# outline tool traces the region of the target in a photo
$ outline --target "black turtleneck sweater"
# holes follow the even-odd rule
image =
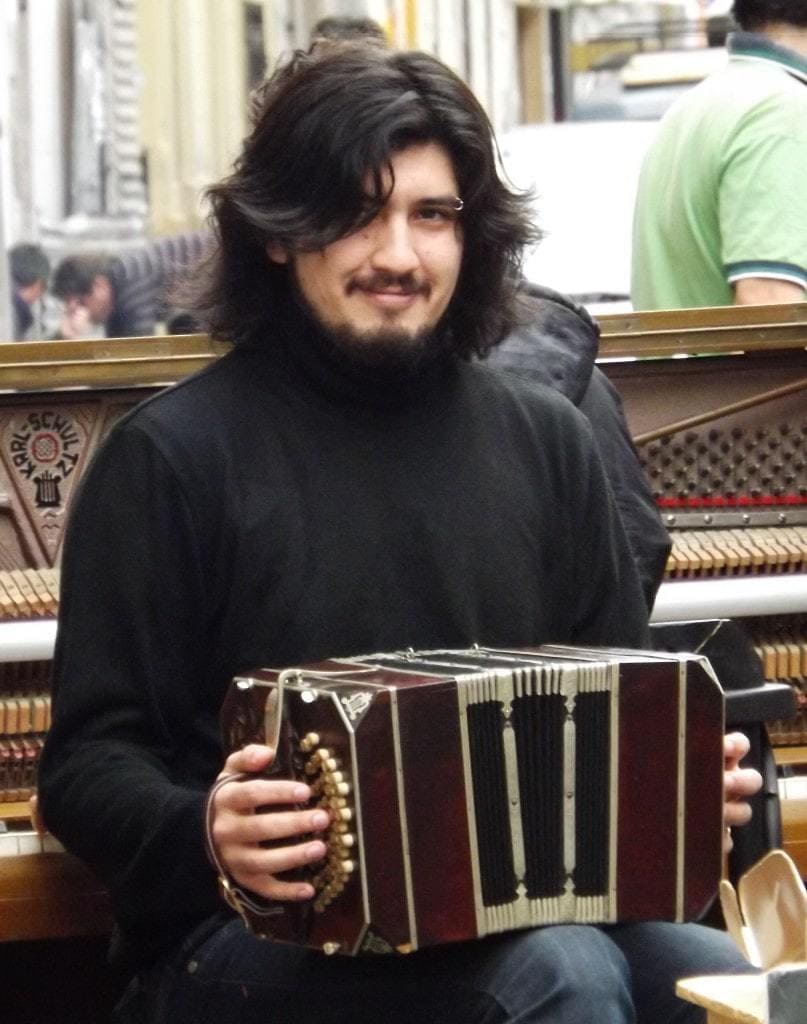
[[[63,560],[63,598],[55,664],[54,717],[41,768],[40,797],[48,827],[108,883],[128,958],[139,964],[222,910],[201,836],[204,794],[222,764],[217,714],[231,676],[259,665],[286,666],[324,657],[412,647],[557,643],[644,645],[646,613],[635,569],[586,421],[569,402],[550,390],[484,365],[442,360],[401,385],[343,373],[300,331],[276,331],[258,346],[240,347],[202,372],[142,404],[118,423],[86,473],[73,505]]]

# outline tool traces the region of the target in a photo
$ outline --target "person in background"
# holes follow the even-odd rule
[[[489,364],[482,358],[521,322],[520,269],[523,249],[534,237],[526,199],[499,179],[492,126],[462,79],[430,55],[355,44],[297,54],[270,79],[259,115],[230,176],[210,190],[216,247],[196,312],[214,336],[235,343],[232,352],[118,420],[84,476],[67,531],[54,679],[54,714],[39,773],[39,802],[47,826],[107,882],[117,921],[115,954],[133,976],[118,1021],[319,1024],[580,1024],[688,1024],[703,1018],[673,995],[678,976],[748,969],[726,934],[694,924],[557,925],[393,956],[353,959],[257,939],[222,900],[204,839],[207,834],[224,877],[265,899],[307,903],[314,886],[286,873],[323,859],[328,814],[306,808],[307,785],[259,775],[272,764],[273,750],[254,744],[224,758],[219,723],[222,699],[233,676],[261,664],[290,665],[371,651],[472,645],[521,646],[544,642],[639,647],[648,643],[647,608],[635,564],[586,418],[556,390]],[[754,773],[738,772],[732,757],[727,775],[727,825],[748,817],[743,797],[760,785]]]
[[[645,158],[638,186],[633,227],[632,300],[635,309],[658,309],[803,301],[807,296],[807,17],[806,0],[735,0],[732,13],[741,30],[728,37],[728,64],[681,97],[663,117],[658,133]]]
[[[486,357],[489,363],[521,377],[555,389],[575,404],[588,420],[624,525],[640,578],[648,610],[652,610],[664,573],[672,542],[663,524],[633,443],[618,391],[596,364],[600,330],[597,322],[584,307],[556,291],[523,281],[520,291],[524,312],[523,320]]]
[[[59,335],[65,339],[85,337],[101,331],[104,337],[132,337],[156,334],[159,326],[170,327],[170,320],[181,311],[171,310],[170,293],[184,279],[188,278],[207,252],[210,239],[204,232],[189,232],[160,238],[116,256],[101,254],[82,254],[65,257],[55,268],[51,285],[52,292],[65,305]]]
[[[374,19],[363,17],[348,17],[331,16],[320,19],[315,25],[311,34],[311,45],[313,46],[324,41],[345,41],[369,43],[376,42],[382,45],[387,45],[387,37],[382,27]]]
[[[46,292],[50,271],[50,263],[43,249],[38,245],[30,243],[18,243],[10,248],[8,254],[13,316],[13,340],[20,341],[38,337],[44,337],[39,309]]]

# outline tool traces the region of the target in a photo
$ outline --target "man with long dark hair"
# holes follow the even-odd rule
[[[728,37],[728,63],[679,99],[666,114],[644,160],[636,200],[633,239],[632,300],[637,310],[804,301],[807,297],[807,37],[807,2],[803,0],[735,0],[732,12],[741,30]]]
[[[586,421],[565,398],[479,361],[517,321],[520,251],[533,236],[525,200],[498,179],[491,127],[478,102],[458,77],[429,55],[354,46],[298,55],[268,82],[254,128],[230,177],[210,191],[217,244],[198,311],[213,333],[236,343],[232,353],[119,421],[85,476],[73,509],[63,561],[63,599],[55,666],[54,715],[40,774],[40,803],[48,826],[106,880],[117,919],[115,955],[135,976],[119,1009],[119,1021],[183,1022],[544,1022],[697,1020],[672,994],[677,976],[743,968],[726,935],[694,925],[556,926],[373,960],[341,958],[256,939],[222,902],[205,848],[205,821],[218,866],[229,881],[271,901],[310,901],[314,887],[286,873],[322,860],[328,813],[304,807],[311,790],[298,782],[261,776],[274,752],[253,744],[223,760],[217,715],[228,683],[239,671],[391,649],[559,642],[640,646],[647,643],[647,614],[636,569]],[[754,776],[731,772],[730,793],[738,796],[757,785]],[[734,802],[726,821],[739,822],[748,811]]]

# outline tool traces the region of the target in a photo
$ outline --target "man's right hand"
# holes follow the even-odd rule
[[[309,883],[278,879],[277,875],[321,860],[326,854],[326,844],[320,839],[294,843],[295,838],[310,833],[321,833],[330,823],[329,813],[320,809],[295,810],[292,805],[305,803],[311,796],[309,786],[296,781],[256,777],[243,780],[235,780],[219,788],[212,797],[210,836],[220,863],[237,884],[269,900],[300,901],[314,898],[314,887]],[[271,764],[274,754],[271,748],[254,744],[230,754],[218,779],[231,775],[261,773]],[[278,844],[267,848],[259,844],[267,841]]]

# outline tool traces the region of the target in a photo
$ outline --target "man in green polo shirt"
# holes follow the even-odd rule
[[[728,39],[729,63],[686,94],[666,114],[644,161],[637,192],[633,236],[632,300],[637,310],[803,301],[807,296],[807,2],[803,0],[735,0],[733,12],[740,29]]]

